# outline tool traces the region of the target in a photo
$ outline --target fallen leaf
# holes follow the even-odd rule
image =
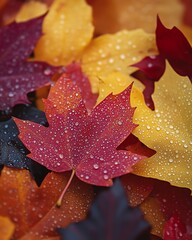
[[[49,169],[58,172],[63,172],[73,170],[73,174],[75,173],[79,179],[88,183],[103,186],[108,186],[112,185],[112,178],[128,173],[132,170],[132,165],[145,157],[123,150],[116,150],[117,146],[132,132],[136,125],[132,123],[132,118],[134,111],[130,106],[129,100],[131,88],[131,85],[122,93],[118,95],[110,95],[102,102],[94,108],[89,116],[78,88],[74,83],[63,75],[51,89],[48,99],[45,102],[45,110],[49,125],[49,127],[45,127],[41,125],[26,121],[15,119],[20,132],[20,138],[31,153],[27,156],[45,166]]]
[[[91,207],[89,215],[87,219],[81,222],[74,224],[69,225],[66,229],[60,229],[61,239],[70,240],[74,239],[79,240],[91,240],[106,239],[115,240],[119,239],[123,240],[126,239],[133,240],[140,239],[145,240],[150,239],[150,225],[145,221],[141,212],[138,208],[133,208],[129,206],[128,202],[122,187],[120,183],[116,181],[110,189],[105,191],[101,193]]]
[[[82,71],[82,69],[80,65],[76,63],[75,64],[71,64],[67,66],[66,65],[65,72],[72,81],[77,85],[80,90],[85,105],[89,113],[91,111],[95,105],[97,100],[98,94],[93,94],[91,90],[91,87],[89,79],[86,76]]]
[[[166,240],[190,240],[191,238],[191,236],[186,233],[186,229],[185,225],[183,225],[179,218],[174,216],[175,217],[171,217],[169,221],[166,222],[164,229],[163,239]]]
[[[40,185],[42,181],[48,172],[46,168],[34,161],[27,157],[26,156],[29,152],[22,143],[18,137],[19,131],[15,123],[12,119],[8,119],[10,120],[0,122],[0,167],[6,166],[23,169],[28,169],[31,173],[37,184]],[[12,115],[19,118],[33,121],[43,125],[47,125],[47,121],[44,113],[35,108],[31,106],[19,105],[13,108]]]
[[[145,88],[143,91],[143,93],[145,100],[146,105],[152,109],[153,111],[154,109],[154,103],[152,99],[152,95],[154,91],[154,83],[160,79],[164,73],[165,69],[165,59],[160,55],[155,55],[157,56],[151,55],[153,56],[146,57],[139,62],[135,64],[131,65],[140,69],[133,73],[132,72],[131,76],[137,79],[142,83],[144,84]]]
[[[0,63],[0,81],[1,85],[0,90],[0,110],[6,110],[20,103],[28,103],[29,101],[27,98],[27,93],[31,92],[38,88],[50,83],[50,78],[56,70],[57,68],[52,67],[45,63],[31,62],[26,61],[26,60],[32,52],[35,45],[41,34],[41,28],[43,17],[41,17],[22,23],[15,23],[15,22],[0,29],[0,52],[1,56]]]
[[[159,16],[157,19],[156,37],[156,41],[159,52],[161,56],[168,60],[170,64],[174,69],[177,73],[183,76],[187,76],[192,79],[192,72],[191,68],[192,60],[192,48],[190,44],[184,35],[178,28],[174,27],[171,29],[166,28],[161,22]]]
[[[64,227],[71,223],[85,218],[86,212],[93,197],[92,188],[76,179],[73,180],[69,191],[67,191],[61,207],[60,208],[56,208],[55,204],[62,190],[68,179],[69,175],[68,174],[62,175],[64,174],[49,173],[43,182],[40,188],[37,187],[35,183],[30,177],[29,173],[25,170],[18,170],[10,168],[4,168],[0,178],[0,215],[9,217],[15,225],[15,231],[12,239],[35,239],[35,237],[39,239],[58,235],[56,229],[59,227]]]
[[[43,31],[44,35],[39,40],[35,49],[35,59],[48,62],[55,65],[65,65],[70,63],[76,59],[80,55],[84,49],[89,43],[92,37],[93,31],[93,27],[91,21],[92,19],[90,6],[83,0],[75,1],[77,0],[55,0],[51,6],[49,12],[45,18],[43,25]]]
[[[109,34],[103,35],[92,40],[89,46],[85,50],[81,58],[81,64],[83,71],[88,77],[91,83],[93,92],[98,92],[99,80],[104,81],[104,79],[108,77],[108,75],[118,72],[125,75],[129,81],[130,77],[128,76],[135,71],[134,67],[127,67],[139,61],[146,56],[150,54],[155,54],[157,53],[154,36],[143,31],[144,30],[139,29],[139,30],[117,32],[115,35]],[[117,84],[118,86],[118,79]]]
[[[10,240],[15,228],[14,224],[11,222],[9,218],[2,216],[0,216],[0,232],[1,240]]]
[[[177,187],[170,185],[170,183],[162,181],[156,179],[141,177],[136,175],[130,174],[121,177],[121,181],[129,199],[132,206],[138,206],[144,211],[145,217],[152,226],[152,233],[160,237],[163,237],[163,232],[167,231],[171,234],[169,227],[173,227],[173,224],[169,222],[171,218],[173,218],[173,222],[177,221],[184,226],[182,232],[187,235],[192,236],[192,199],[191,192],[189,189]],[[176,230],[180,231],[178,226]],[[165,226],[167,222],[168,226]]]
[[[189,78],[180,76],[168,65],[167,65],[165,73],[159,81],[155,83],[155,91],[153,95],[153,100],[155,104],[155,111],[153,111],[146,106],[141,92],[135,90],[135,94],[131,98],[131,105],[137,108],[134,115],[134,122],[140,125],[132,133],[139,138],[142,142],[152,149],[154,149],[157,153],[151,157],[142,161],[134,166],[134,173],[141,176],[151,177],[170,182],[171,184],[182,187],[186,187],[192,189],[191,166],[190,164],[192,147],[191,136],[192,135],[191,128],[191,109],[192,100],[191,96],[192,88]]]

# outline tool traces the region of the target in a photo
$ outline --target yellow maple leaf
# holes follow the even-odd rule
[[[81,58],[81,62],[83,70],[87,75],[91,81],[92,87],[93,92],[97,92],[99,79],[105,78],[110,74],[114,72],[119,72],[127,76],[133,72],[133,68],[127,67],[130,65],[135,63],[139,61],[147,55],[157,53],[154,36],[153,34],[148,34],[139,28],[138,30],[128,31],[121,31],[114,34],[106,34],[99,37],[95,38],[85,50]]]
[[[142,161],[134,167],[134,173],[138,175],[149,177],[157,178],[161,180],[169,181],[172,184],[181,187],[187,187],[192,189],[192,173],[191,169],[192,151],[192,130],[191,126],[192,118],[192,88],[189,78],[180,76],[168,65],[167,65],[165,73],[159,82],[155,83],[155,91],[153,95],[153,100],[155,104],[155,111],[153,111],[146,106],[142,96],[136,97],[132,100],[132,105],[137,107],[134,117],[134,122],[140,125],[134,130],[134,134],[144,143],[149,147],[157,151],[157,153],[152,157]]]
[[[169,182],[173,185],[181,187],[186,187],[192,189],[192,173],[191,169],[192,151],[192,130],[191,126],[192,118],[192,87],[189,79],[186,77],[179,76],[168,64],[165,72],[160,80],[155,85],[155,91],[153,95],[153,100],[155,104],[155,111],[153,111],[146,106],[142,92],[138,88],[134,87],[131,96],[131,105],[136,108],[133,121],[139,125],[133,132],[143,143],[157,152],[156,154],[149,158],[141,161],[133,167],[133,173],[143,176],[155,178]],[[123,77],[118,76],[119,81],[114,81],[114,75],[111,75],[101,83],[99,101],[105,98],[111,90],[116,94],[122,91],[130,84],[132,79],[130,77],[129,81]]]
[[[92,11],[90,5],[86,4],[85,0],[55,0],[51,6],[47,15],[44,20],[43,25],[43,31],[44,35],[39,40],[35,49],[35,56],[36,60],[40,60],[48,62],[54,65],[65,65],[71,62],[77,58],[88,44],[92,38],[93,33],[92,18]]]

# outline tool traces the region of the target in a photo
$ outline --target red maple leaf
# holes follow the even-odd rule
[[[140,160],[145,157],[125,150],[118,150],[116,149],[133,130],[136,126],[132,121],[134,110],[130,105],[130,99],[131,85],[123,92],[118,95],[110,95],[102,102],[94,108],[92,112],[88,114],[79,89],[66,75],[63,75],[51,89],[47,100],[45,100],[45,111],[49,126],[47,127],[28,121],[14,119],[20,131],[20,138],[31,153],[28,156],[39,163],[56,172],[63,172],[72,170],[72,173],[69,184],[74,174],[81,180],[90,184],[104,186],[108,186],[112,185],[112,178],[129,173],[132,169],[131,167]]]
[[[53,67],[43,62],[33,62],[27,61],[27,59],[33,51],[35,45],[42,33],[41,28],[44,16],[39,17],[25,22],[19,23],[14,22],[4,27],[0,28],[0,110],[5,110],[9,109],[15,105],[21,103],[28,103],[27,94],[46,84],[50,84],[50,77],[54,74],[58,67]]]

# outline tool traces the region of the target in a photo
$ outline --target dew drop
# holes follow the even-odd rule
[[[63,154],[59,154],[59,156],[62,160],[64,156],[63,155]]]
[[[122,121],[118,121],[118,125],[122,125],[124,123]]]
[[[75,126],[78,126],[80,124],[77,122],[75,122]]]
[[[150,128],[150,126],[145,127],[149,130]]]
[[[61,165],[58,161],[57,164],[57,166],[60,166]]]
[[[49,75],[52,73],[51,69],[48,68],[44,70],[44,74],[48,76]]]
[[[89,179],[89,176],[85,176],[85,179]]]
[[[8,96],[11,97],[15,96],[14,95],[14,93],[13,92],[9,92]]]
[[[169,162],[172,163],[173,161],[173,159],[169,159]]]
[[[107,179],[108,181],[109,177],[108,175],[104,175],[103,177],[106,181]]]
[[[99,165],[98,164],[94,164],[93,167],[93,168],[97,170],[98,168],[99,170]]]

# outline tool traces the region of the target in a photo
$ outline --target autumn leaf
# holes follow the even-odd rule
[[[0,215],[8,217],[15,224],[15,231],[12,239],[41,239],[56,236],[58,236],[57,229],[59,227],[65,227],[70,223],[85,218],[87,210],[93,197],[93,192],[92,187],[80,182],[76,177],[70,187],[70,191],[67,192],[63,201],[63,205],[58,209],[55,204],[63,188],[63,184],[65,184],[68,179],[68,174],[65,175],[56,173],[51,173],[47,175],[40,188],[36,186],[35,182],[31,178],[27,170],[18,170],[10,168],[4,168],[0,178]]]
[[[192,72],[191,68],[192,60],[192,48],[190,44],[184,35],[178,28],[174,27],[171,29],[166,28],[162,23],[158,16],[157,20],[156,37],[156,41],[159,52],[161,56],[168,60],[170,64],[174,69],[177,73],[183,76],[187,76],[192,79]]]
[[[91,240],[106,239],[115,240],[119,239],[124,240],[135,240],[139,239],[146,240],[150,239],[150,225],[145,221],[141,212],[138,208],[132,208],[129,204],[120,182],[116,181],[113,186],[109,189],[101,193],[91,207],[89,215],[87,219],[81,222],[69,225],[66,229],[60,229],[59,231],[62,237],[61,239],[70,240]]]
[[[135,68],[129,66],[139,61],[147,55],[151,54],[155,55],[157,52],[153,34],[149,34],[145,32],[141,29],[137,29],[132,31],[126,31],[126,30],[118,32],[115,34],[106,34],[93,39],[89,45],[85,50],[82,55],[80,59],[83,72],[87,75],[90,80],[92,87],[92,91],[97,93],[99,88],[99,84],[103,82],[110,75],[119,73],[124,75],[128,82],[131,78],[129,75],[135,71]],[[118,85],[120,79],[116,79],[117,85]]]
[[[90,6],[83,0],[75,1],[77,0],[55,0],[51,6],[43,24],[43,31],[44,35],[40,39],[35,49],[35,59],[48,62],[55,65],[65,65],[70,63],[74,61],[81,54],[84,49],[89,43],[92,37],[93,33],[92,19],[91,10]]]
[[[155,178],[167,181],[176,186],[192,188],[191,167],[191,163],[190,163],[192,147],[191,136],[192,135],[191,128],[191,103],[192,100],[191,95],[191,84],[188,78],[180,76],[168,65],[167,65],[165,73],[159,81],[155,83],[155,91],[153,95],[153,100],[155,104],[155,111],[153,111],[145,105],[142,94],[137,90],[132,98],[131,97],[132,106],[137,106],[134,116],[134,122],[140,125],[133,132],[141,141],[149,147],[155,150],[157,153],[151,157],[137,164],[134,168],[134,173],[138,175]]]
[[[11,118],[7,120],[0,122],[0,167],[6,166],[23,169],[28,169],[31,173],[37,184],[40,185],[42,181],[48,172],[48,170],[44,167],[26,156],[29,152],[23,144],[18,137],[19,131],[14,121]],[[48,124],[44,113],[35,108],[31,106],[23,105],[18,105],[13,108],[12,115],[19,118],[29,120],[44,125]]]
[[[28,103],[27,93],[31,92],[42,86],[50,84],[50,78],[58,68],[52,67],[45,63],[41,62],[30,62],[26,60],[32,52],[37,41],[42,34],[41,29],[43,18],[44,17],[40,17],[23,23],[12,23],[9,25],[5,26],[0,29],[0,52],[1,56],[0,63],[0,81],[1,85],[0,90],[0,110],[6,110],[12,107],[17,104],[22,103]]]
[[[132,174],[127,174],[120,178],[131,204],[131,206],[140,206],[144,213],[146,218],[152,226],[152,233],[160,237],[163,237],[163,231],[165,232],[166,228],[171,235],[170,229],[166,227],[166,222],[168,226],[173,227],[173,222],[179,221],[177,222],[182,226],[182,233],[188,235],[192,235],[191,229],[192,225],[192,198],[190,189],[176,187],[171,185],[167,182],[162,181],[155,179],[142,177]],[[169,220],[173,218],[172,224]],[[179,228],[178,226],[178,231],[180,231]]]
[[[152,55],[148,57],[146,57],[139,62],[135,64],[131,65],[134,67],[138,67],[140,69],[135,72],[131,74],[131,76],[137,79],[144,84],[145,88],[143,91],[143,93],[145,100],[146,105],[152,109],[153,111],[154,109],[154,103],[152,97],[153,92],[154,94],[154,83],[160,79],[164,73],[165,69],[165,59],[160,55]]]
[[[98,95],[99,94],[93,94],[91,90],[91,86],[90,82],[88,78],[83,72],[81,67],[80,64],[74,63],[67,66],[66,67],[64,71],[70,78],[78,87],[79,88],[85,105],[89,113],[93,108],[95,106]]]
[[[166,240],[190,240],[192,236],[186,233],[186,228],[185,226],[180,220],[177,216],[173,216],[175,217],[171,217],[169,221],[166,222],[164,229],[163,239]]]
[[[133,165],[145,157],[125,150],[116,150],[117,146],[132,132],[136,125],[132,123],[132,118],[134,111],[130,106],[129,100],[131,88],[130,86],[122,93],[118,95],[109,95],[104,101],[94,108],[89,116],[86,109],[78,88],[71,80],[67,79],[67,75],[63,75],[51,89],[48,99],[45,102],[45,110],[49,125],[49,127],[45,127],[31,122],[15,119],[20,132],[20,138],[30,152],[29,157],[53,171],[59,172],[63,172],[72,170],[72,173],[69,184],[74,174],[81,180],[91,184],[102,186],[108,186],[112,185],[112,178],[128,173],[132,170]]]

